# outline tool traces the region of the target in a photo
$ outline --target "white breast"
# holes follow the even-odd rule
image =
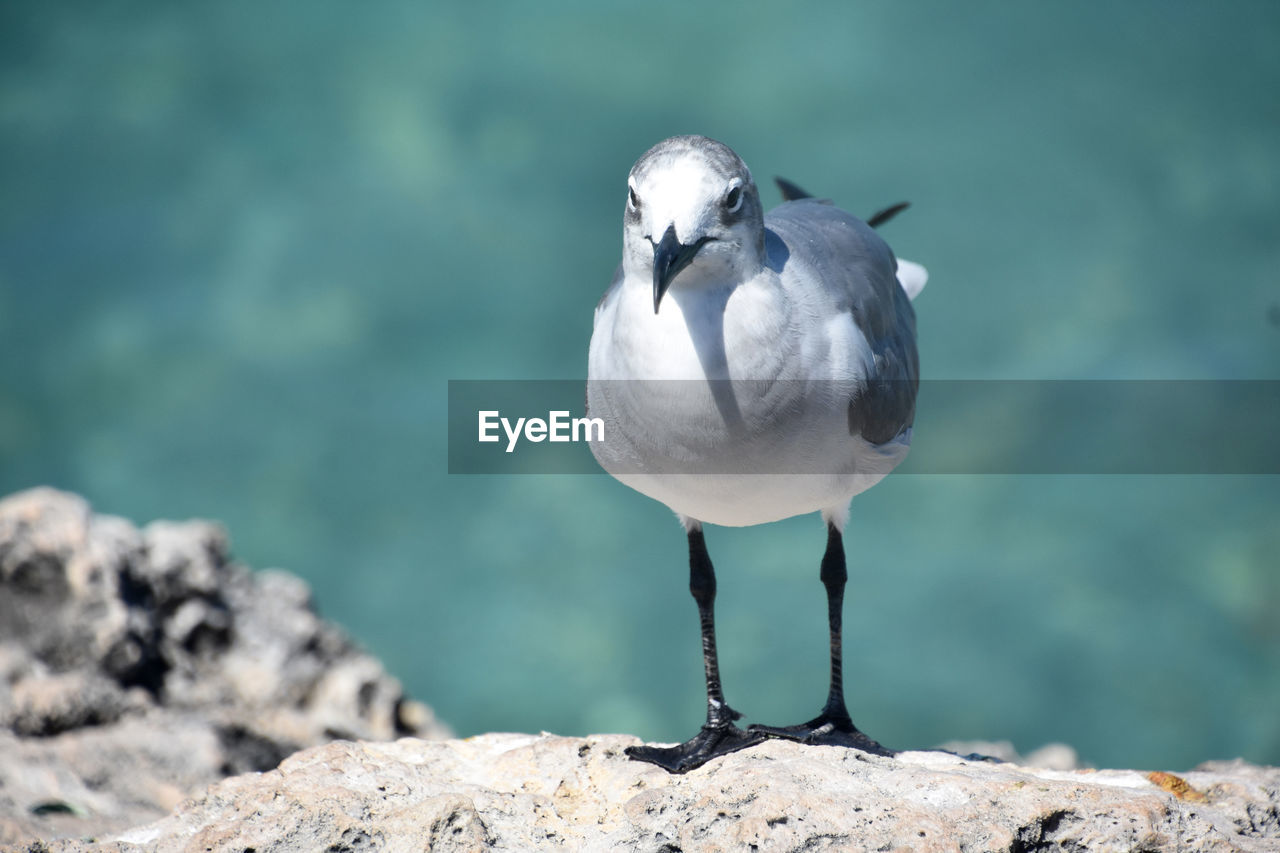
[[[602,466],[619,480],[685,516],[712,523],[735,526],[762,523],[840,505],[887,474],[907,449],[875,448],[849,432],[847,406],[864,374],[870,351],[848,314],[814,322],[826,306],[808,305],[785,290],[769,270],[736,288],[672,291],[656,316],[647,282],[627,281],[598,315],[589,357],[588,414],[605,420],[605,441],[591,445]]]

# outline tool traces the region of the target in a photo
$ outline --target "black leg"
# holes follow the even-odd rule
[[[847,582],[847,568],[841,533],[833,526],[829,526],[827,547],[821,562],[820,577],[827,594],[830,656],[830,680],[828,697],[822,713],[838,725],[853,729],[853,724],[846,706],[843,689],[842,618],[844,592]]]
[[[714,603],[716,588],[714,569],[707,551],[701,526],[688,532],[690,563],[690,590],[698,606],[707,690],[707,719],[700,732],[684,744],[672,747],[641,746],[628,748],[626,752],[631,758],[656,764],[673,773],[683,773],[700,766],[716,756],[727,754],[753,745],[765,739],[765,733],[744,732],[732,723],[741,716],[726,704],[721,687],[714,628]]]
[[[842,623],[843,596],[847,580],[847,572],[841,532],[833,525],[829,525],[827,547],[822,560],[820,576],[827,593],[831,667],[829,691],[826,703],[817,717],[797,726],[777,727],[754,725],[749,727],[749,732],[811,744],[836,745],[851,747],[882,755],[892,755],[893,751],[882,746],[858,730],[852,721],[846,705],[843,688]]]

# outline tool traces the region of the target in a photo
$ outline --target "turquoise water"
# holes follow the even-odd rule
[[[99,510],[136,518],[214,517],[228,525],[240,560],[291,569],[311,581],[322,613],[341,623],[463,735],[489,730],[628,731],[656,741],[686,738],[702,719],[701,667],[682,536],[669,511],[602,476],[449,476],[444,445],[448,379],[581,378],[594,306],[619,257],[626,170],[646,147],[672,133],[701,132],[732,144],[762,180],[778,173],[863,215],[904,198],[914,206],[883,230],[900,255],[926,263],[933,277],[917,304],[923,371],[932,379],[1280,379],[1280,8],[1271,3],[583,4],[344,4],[293,2],[203,6],[6,3],[0,10],[0,492],[46,483],[85,493]],[[923,746],[954,738],[1009,738],[1022,750],[1062,739],[1095,764],[1178,768],[1233,755],[1280,764],[1280,478],[1257,476],[980,476],[896,475],[855,500],[846,538],[852,582],[845,614],[850,702],[859,725],[891,746]],[[726,693],[754,721],[793,723],[816,712],[826,685],[817,517],[707,535],[720,577],[719,632]],[[929,422],[924,400],[916,446],[984,424]],[[1040,420],[1004,414],[1029,442],[1050,441]],[[1218,440],[1231,442],[1235,412],[1224,414]]]

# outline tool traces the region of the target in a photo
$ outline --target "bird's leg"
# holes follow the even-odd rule
[[[830,656],[830,680],[828,698],[820,716],[830,720],[837,728],[856,731],[848,711],[844,696],[843,682],[842,633],[842,617],[844,592],[847,582],[847,568],[841,533],[834,525],[829,525],[827,547],[821,562],[820,577],[827,594]]]
[[[843,688],[842,629],[843,596],[847,580],[847,571],[841,531],[834,525],[828,525],[828,541],[821,565],[820,577],[827,593],[831,668],[829,692],[826,703],[817,717],[800,725],[781,727],[751,725],[747,732],[812,744],[851,746],[865,751],[883,755],[892,755],[893,751],[884,747],[861,732],[854,725],[846,706]]]
[[[707,690],[707,719],[700,732],[685,743],[672,747],[644,746],[630,747],[625,751],[631,758],[655,764],[673,773],[683,773],[700,766],[716,756],[727,754],[759,743],[767,737],[764,733],[744,732],[732,723],[741,716],[726,704],[721,687],[714,628],[714,602],[716,587],[714,569],[707,551],[701,526],[697,526],[688,533],[690,561],[690,590],[698,606]]]

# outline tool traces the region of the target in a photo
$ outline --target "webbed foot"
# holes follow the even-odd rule
[[[763,732],[745,731],[730,723],[715,727],[704,726],[699,733],[685,743],[670,747],[642,745],[627,748],[625,752],[631,759],[651,763],[675,774],[682,774],[701,766],[714,758],[744,749],[762,742],[768,737]]]
[[[895,751],[885,747],[858,730],[848,718],[833,717],[824,712],[812,720],[798,725],[782,727],[752,725],[748,727],[747,734],[758,734],[767,737],[784,739],[806,744],[851,747],[865,752],[888,757],[895,755]]]

